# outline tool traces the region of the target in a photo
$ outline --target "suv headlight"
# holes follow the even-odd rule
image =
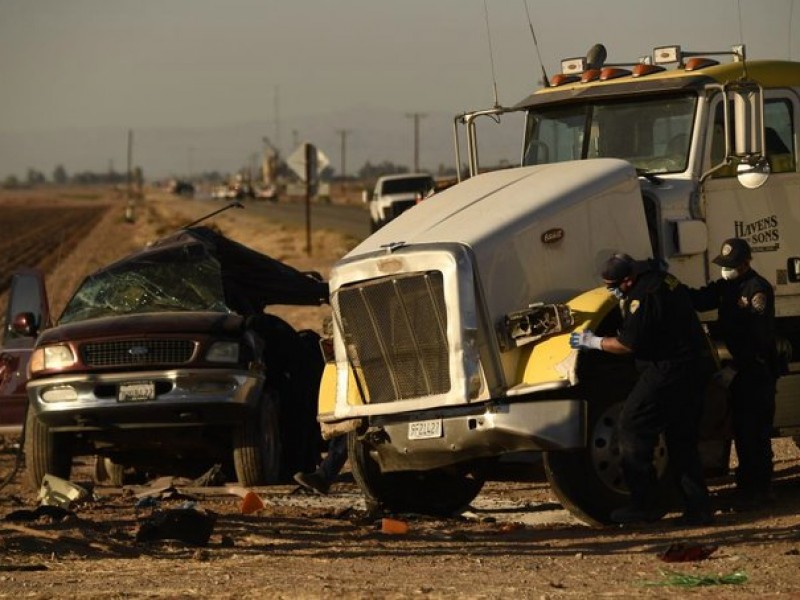
[[[239,342],[221,341],[217,341],[212,344],[206,354],[206,358],[209,362],[232,363],[237,363],[239,359]]]
[[[42,347],[35,349],[31,357],[29,365],[30,373],[34,374],[44,370],[61,369],[73,366],[77,362],[70,346],[65,344],[57,344]]]

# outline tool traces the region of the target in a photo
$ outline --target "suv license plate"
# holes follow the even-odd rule
[[[123,383],[119,384],[118,393],[118,402],[135,402],[153,400],[155,399],[155,382],[137,382],[135,383]]]
[[[409,422],[408,439],[411,440],[430,439],[442,437],[442,419],[433,419],[435,420],[430,420],[414,422]]]

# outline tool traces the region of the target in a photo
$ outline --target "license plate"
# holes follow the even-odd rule
[[[442,419],[434,419],[409,423],[408,438],[410,440],[429,439],[442,437]]]
[[[155,382],[136,382],[134,383],[120,383],[118,390],[118,402],[135,402],[146,401],[155,399]]]

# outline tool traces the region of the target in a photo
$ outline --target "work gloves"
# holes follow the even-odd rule
[[[585,349],[602,350],[601,344],[603,337],[594,335],[591,330],[583,330],[585,331],[571,333],[570,338],[570,346],[574,349]]]

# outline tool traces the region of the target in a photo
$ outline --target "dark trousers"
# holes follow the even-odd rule
[[[654,362],[637,361],[640,376],[624,403],[621,413],[619,437],[623,475],[630,492],[633,505],[645,509],[659,507],[664,501],[659,496],[656,473],[653,465],[654,453],[660,435],[664,433],[671,466],[684,501],[685,512],[694,514],[710,512],[710,502],[698,449],[698,432],[702,409],[703,395],[707,381],[707,374],[697,363],[664,361]]]
[[[330,439],[328,447],[328,452],[319,467],[319,471],[327,481],[333,483],[346,462],[348,457],[347,448],[347,435],[341,435]]]
[[[771,438],[775,407],[776,380],[767,367],[759,363],[754,363],[739,369],[731,384],[730,391],[735,444],[739,465],[736,472],[737,487],[745,492],[765,492],[770,489],[773,470]]]

